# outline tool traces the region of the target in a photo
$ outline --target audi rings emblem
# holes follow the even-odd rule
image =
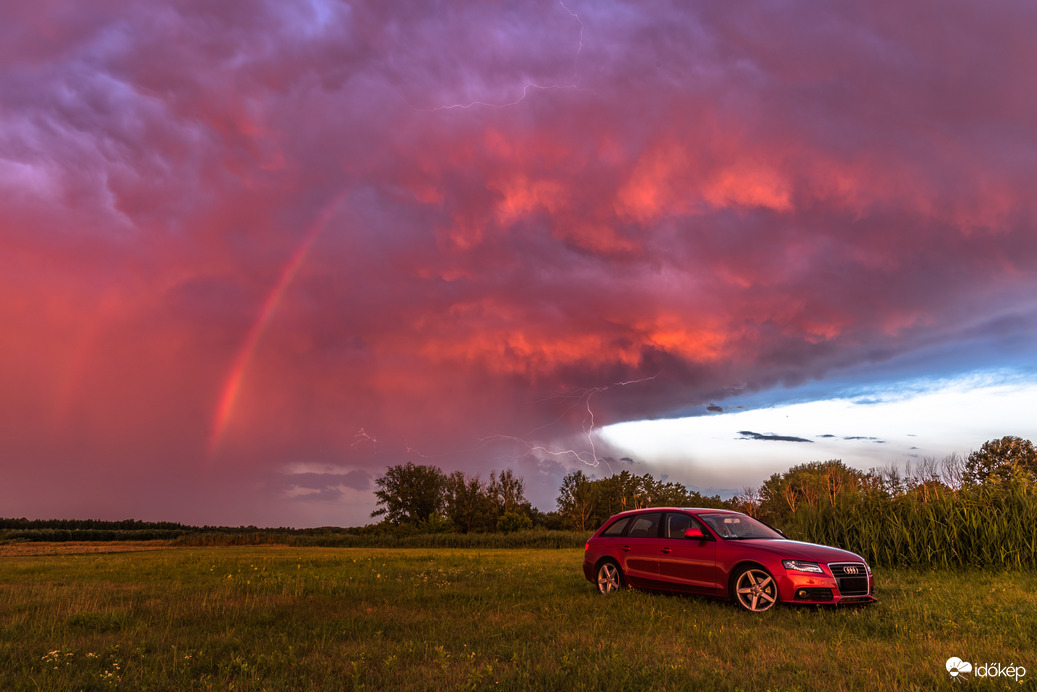
[[[850,575],[856,575],[859,571],[857,567],[852,565],[844,567],[844,573]]]

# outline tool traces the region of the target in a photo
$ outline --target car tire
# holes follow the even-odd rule
[[[603,560],[598,566],[596,571],[597,577],[596,583],[599,593],[604,594],[608,594],[621,589],[625,583],[622,571],[618,564],[612,560]]]
[[[769,609],[778,602],[778,592],[776,583],[772,575],[763,568],[758,566],[747,566],[738,570],[731,582],[731,600],[743,609],[752,612],[763,612]]]

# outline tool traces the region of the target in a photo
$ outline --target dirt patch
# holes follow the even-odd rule
[[[172,543],[168,541],[124,541],[102,542],[24,542],[0,544],[0,556],[22,556],[99,553],[112,553],[157,550],[171,547]]]

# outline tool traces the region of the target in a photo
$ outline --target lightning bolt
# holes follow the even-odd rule
[[[661,372],[649,377],[624,381],[582,390],[576,393],[555,396],[541,401],[557,398],[573,398],[579,400],[586,412],[582,424],[582,432],[587,441],[587,449],[582,451],[570,448],[566,449],[554,449],[540,445],[534,445],[522,438],[503,435],[496,435],[483,438],[484,442],[493,439],[514,441],[526,446],[529,452],[538,453],[557,458],[563,457],[572,459],[594,468],[604,463],[611,473],[612,469],[607,459],[598,455],[594,437],[595,429],[595,414],[591,404],[593,396],[617,387],[627,386],[654,380],[660,376]],[[531,431],[530,435],[561,420],[561,415],[552,422]]]
[[[582,410],[581,435],[587,442],[585,449],[551,447],[529,441],[537,432],[554,425],[564,419],[566,411],[553,420],[530,431],[521,437],[501,434],[488,435],[477,439],[474,446],[455,448],[430,454],[404,443],[402,449],[404,456],[426,460],[435,460],[478,451],[496,442],[505,441],[517,443],[524,449],[526,454],[532,453],[541,457],[572,459],[595,469],[603,463],[612,473],[608,458],[598,455],[595,439],[597,429],[596,416],[592,402],[595,396],[618,387],[629,386],[654,380],[661,376],[661,371],[650,377],[628,380],[551,396],[541,399],[537,403],[560,399],[573,399]],[[377,440],[370,436],[362,426],[354,436],[354,441],[350,446],[354,448],[364,443],[376,444]]]
[[[530,81],[525,84],[522,89],[522,95],[518,98],[512,101],[504,103],[495,103],[480,101],[474,101],[463,104],[455,104],[444,106],[438,106],[430,110],[430,112],[436,112],[446,110],[467,110],[477,106],[499,109],[505,109],[523,102],[531,89],[542,90],[575,89],[575,85],[540,85]]]
[[[583,49],[584,23],[577,13],[573,12],[563,1],[559,0],[558,4],[579,23],[578,45],[573,59],[574,69],[568,83],[554,84],[540,84],[531,80],[526,82],[522,87],[521,96],[514,100],[502,103],[497,103],[477,100],[469,102],[434,107],[428,112],[436,112],[446,110],[466,110],[476,107],[485,107],[497,109],[503,109],[508,108],[524,101],[531,89],[541,91],[567,89],[578,89],[576,82],[577,71],[576,67]]]
[[[362,426],[354,436],[354,442],[349,446],[354,447],[362,443],[367,442],[377,448],[377,439],[366,433],[365,429]]]
[[[561,0],[559,0],[559,5],[578,22],[580,26],[578,46],[575,57],[577,61],[582,53],[583,45],[583,35],[585,26],[578,14],[574,12]],[[574,79],[575,77],[575,69],[574,71]]]

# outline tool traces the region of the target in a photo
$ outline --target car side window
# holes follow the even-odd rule
[[[693,526],[693,521],[691,517],[682,513],[667,513],[665,523],[665,537],[670,538],[683,538],[685,530]]]
[[[624,530],[630,521],[630,517],[626,517],[618,520],[609,526],[601,535],[604,537],[614,537],[623,535]]]
[[[658,536],[658,528],[661,517],[661,513],[650,513],[633,516],[633,521],[627,537],[649,537],[654,538]]]

